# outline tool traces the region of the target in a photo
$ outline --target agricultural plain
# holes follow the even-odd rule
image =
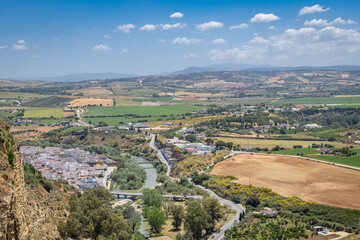
[[[217,164],[215,166],[211,173],[217,175],[232,175],[238,178],[236,182],[243,184],[250,184],[270,188],[281,195],[286,197],[297,196],[306,201],[335,206],[349,208],[360,209],[360,192],[357,190],[360,189],[360,171],[352,170],[306,160],[293,157],[287,157],[278,155],[258,154],[253,155],[247,154],[240,154]]]

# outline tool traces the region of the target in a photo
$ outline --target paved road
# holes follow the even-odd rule
[[[152,134],[151,137],[150,147],[151,147],[157,151],[157,155],[159,159],[162,163],[166,165],[167,169],[167,171],[166,176],[170,177],[171,167],[170,165],[160,150],[156,147],[155,143],[155,139],[156,135],[154,134]]]
[[[84,109],[80,108],[81,109],[76,109],[76,112],[78,120],[78,124],[81,126],[86,126],[93,127],[94,125],[87,123],[86,123],[81,120],[81,116],[85,111]]]
[[[194,185],[202,189],[208,193],[209,193],[210,197],[217,199],[220,202],[229,206],[235,210],[236,214],[233,219],[232,219],[217,231],[211,235],[210,240],[218,240],[223,239],[226,230],[230,229],[234,224],[235,222],[239,221],[240,215],[240,214],[245,212],[245,210],[242,206],[235,203],[226,199],[222,198],[212,191],[200,185]],[[162,153],[155,145],[155,135],[153,134],[152,133],[151,138],[150,146],[157,151],[157,154],[161,162],[164,163],[167,167],[167,173],[166,175],[173,179],[175,178],[170,177],[171,167],[167,161],[166,160]],[[239,152],[233,151],[233,152],[225,157],[226,158],[230,157],[241,152]],[[190,179],[189,182],[191,182]]]
[[[194,199],[203,199],[203,197],[202,196],[198,196],[190,195],[192,196],[184,195],[166,195],[166,194],[162,196],[165,198],[177,198]],[[117,195],[129,196],[138,197],[143,196],[143,193],[137,193],[121,192],[114,191],[109,193],[112,193],[110,194]]]

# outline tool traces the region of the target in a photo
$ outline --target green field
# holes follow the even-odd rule
[[[38,108],[34,109],[26,109],[24,113],[24,118],[50,118],[51,116],[55,118],[63,118],[63,109],[61,108]]]
[[[272,103],[275,104],[342,104],[349,105],[347,104],[354,105],[360,105],[360,97],[307,97],[305,98],[281,99]]]
[[[26,99],[33,98],[31,99],[40,98],[49,97],[49,95],[43,95],[30,93],[16,92],[0,92],[0,99]]]
[[[113,116],[129,114],[133,114],[141,116],[150,116],[172,115],[170,114],[176,115],[188,113],[191,110],[195,110],[207,108],[203,106],[187,105],[167,105],[165,106],[131,106],[109,107],[91,107],[87,108],[88,111],[83,115],[88,116],[94,116],[92,117],[101,116]]]
[[[158,119],[164,120],[166,118],[156,117],[138,118],[134,118],[116,117],[102,117],[98,118],[83,118],[82,120],[89,123],[91,120],[91,123],[95,124],[100,122],[100,121],[104,122],[108,125],[110,126],[121,125],[126,124],[130,122],[137,123],[141,123],[145,124],[149,122],[153,122],[158,121]],[[147,120],[147,122],[138,122],[142,120]],[[119,123],[122,122],[124,123]]]
[[[322,155],[317,151],[316,151],[312,148],[303,148],[301,149],[292,149],[273,152],[271,153],[276,154],[297,155],[297,153],[304,153],[306,157],[307,156],[311,158],[337,163],[351,166],[360,167],[360,149],[352,149],[352,151],[356,151],[357,153],[358,154],[350,157],[339,157],[331,155]]]

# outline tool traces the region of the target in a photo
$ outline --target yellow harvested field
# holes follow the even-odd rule
[[[89,98],[78,98],[80,99],[75,99],[70,102],[69,105],[71,107],[80,107],[92,105],[101,106],[114,106],[114,101],[111,99],[107,99]]]
[[[264,154],[239,154],[215,165],[211,174],[218,175],[233,175],[239,179],[234,181],[243,184],[249,184],[250,180],[252,185],[270,188],[279,194],[286,197],[298,196],[305,201],[347,208],[360,209],[360,191],[356,191],[360,188],[360,171],[353,170],[316,162],[294,157]]]
[[[74,95],[81,93],[82,93],[87,97],[98,97],[113,96],[113,92],[105,88],[101,87],[91,87],[89,88],[79,89],[73,90],[69,90],[69,92],[70,92]]]
[[[299,76],[295,77],[300,81],[304,83],[309,83],[309,80],[303,77]]]
[[[332,96],[335,97],[360,97],[360,95],[334,95],[336,96]]]
[[[194,97],[194,98],[198,97],[202,98],[207,97],[218,97],[224,95],[220,93],[220,94],[204,93],[194,93],[182,91],[178,91],[180,92],[176,92],[175,96],[181,96]]]
[[[281,84],[285,83],[284,80],[280,80],[280,77],[272,77],[268,79],[267,82],[268,83],[281,83]]]
[[[227,89],[235,87],[242,87],[246,85],[243,83],[231,82],[227,82],[223,80],[218,80],[220,81],[201,82],[201,83],[194,84],[194,87],[197,88],[214,88]]]

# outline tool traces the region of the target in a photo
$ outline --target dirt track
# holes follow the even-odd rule
[[[297,196],[306,201],[312,201],[323,204],[349,208],[360,209],[360,171],[352,170],[292,157],[288,157],[277,155],[257,154],[253,155],[247,154],[241,154],[217,164],[211,173],[217,175],[233,175],[238,178],[237,182],[244,184],[249,184],[249,175],[252,185],[267,187],[281,195],[286,197]]]

